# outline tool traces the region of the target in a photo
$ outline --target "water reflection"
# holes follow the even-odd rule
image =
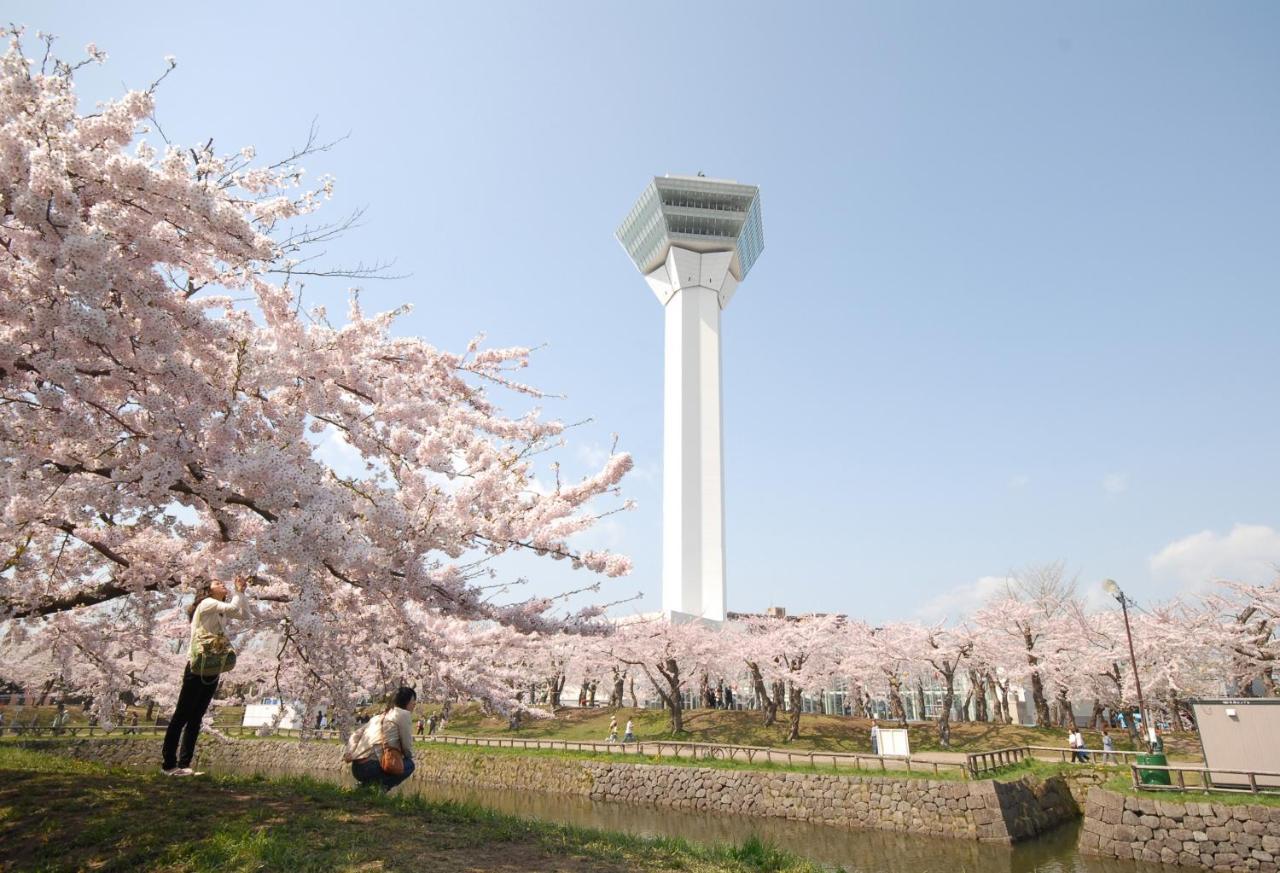
[[[742,842],[754,835],[830,868],[842,867],[850,873],[1080,873],[1158,873],[1165,868],[1156,865],[1081,857],[1076,850],[1079,824],[1069,824],[1034,841],[1011,848],[966,841],[882,831],[855,830],[774,819],[737,816],[627,804],[596,802],[573,796],[464,787],[411,779],[400,788],[431,799],[468,802],[520,817],[646,836],[681,837],[691,842],[708,843]],[[353,784],[346,770],[317,771],[273,769],[264,775],[291,774]]]

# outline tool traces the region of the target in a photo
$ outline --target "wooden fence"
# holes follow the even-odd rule
[[[531,739],[508,737],[481,737],[461,735],[435,735],[422,740],[477,747],[582,751],[603,754],[642,755],[657,758],[745,761],[749,763],[774,763],[790,765],[828,766],[834,769],[893,771],[940,774],[944,771],[965,772],[965,764],[957,762],[929,761],[867,754],[793,750],[764,747],[662,740],[650,740],[624,743],[616,742]]]
[[[966,770],[970,778],[977,779],[986,774],[1017,764],[1031,756],[1031,748],[1025,747],[1013,747],[985,752],[971,753],[966,756]]]
[[[1252,771],[1211,768],[1200,765],[1160,765],[1130,764],[1134,789],[1145,791],[1176,791],[1251,793],[1257,795],[1280,795],[1280,773],[1267,771]],[[1150,778],[1152,773],[1168,773],[1172,784],[1151,783]]]

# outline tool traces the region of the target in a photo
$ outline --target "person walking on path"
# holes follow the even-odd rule
[[[872,719],[870,731],[870,737],[872,754],[879,755],[879,741],[880,729],[876,720]]]
[[[633,723],[631,719],[628,719],[625,726],[625,730],[623,740],[624,743],[628,743],[635,742],[635,737],[633,731]]]
[[[370,719],[362,728],[352,733],[342,760],[351,763],[352,776],[362,785],[377,785],[386,793],[410,777],[414,770],[411,709],[416,699],[416,693],[412,688],[401,686],[392,697],[383,713]],[[398,774],[385,772],[382,765],[384,750],[388,748],[401,751],[403,758],[403,772]]]
[[[1103,763],[1114,764],[1116,760],[1114,752],[1114,741],[1107,728],[1103,727],[1102,734]]]
[[[617,730],[618,728],[616,715],[612,715],[610,719],[609,730],[609,734],[607,740],[610,743],[614,743],[618,741],[618,737]]]
[[[234,656],[227,638],[225,620],[230,618],[243,619],[249,615],[245,591],[248,580],[240,575],[234,581],[235,593],[228,602],[228,590],[224,582],[216,581],[200,584],[188,612],[191,622],[190,657],[184,669],[181,687],[175,709],[166,731],[162,749],[162,770],[167,775],[186,776],[193,775],[190,765],[203,719],[219,683],[219,668],[207,666],[216,658],[224,665],[234,665]],[[191,667],[198,662],[196,672]]]
[[[1085,762],[1086,758],[1084,752],[1084,740],[1077,727],[1073,727],[1068,736],[1068,744],[1072,751],[1071,758],[1071,762]]]
[[[436,714],[433,714],[428,717],[427,725],[428,729],[427,732],[428,736],[433,736],[436,732],[438,722]]]

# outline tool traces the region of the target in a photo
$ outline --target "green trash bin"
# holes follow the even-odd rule
[[[1140,784],[1148,785],[1171,785],[1170,772],[1163,770],[1146,770],[1140,769],[1137,771]],[[1168,758],[1162,753],[1153,753],[1151,754],[1138,754],[1135,759],[1138,765],[1168,766]]]

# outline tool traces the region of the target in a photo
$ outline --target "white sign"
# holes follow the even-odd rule
[[[250,704],[245,707],[242,724],[247,727],[270,726],[280,713],[279,723],[273,726],[280,728],[291,729],[302,727],[302,713],[300,707],[295,704],[284,706],[278,704]]]
[[[879,754],[883,756],[904,757],[910,757],[908,733],[907,729],[897,729],[879,728]]]

